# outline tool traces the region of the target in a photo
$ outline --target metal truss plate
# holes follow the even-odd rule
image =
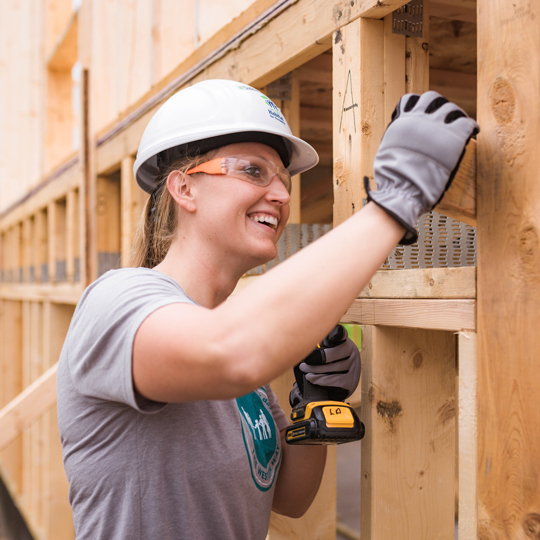
[[[394,11],[393,14],[392,30],[394,34],[399,34],[411,37],[423,37],[423,0],[413,0]]]
[[[417,226],[419,234],[417,243],[407,246],[399,245],[383,264],[382,269],[446,268],[468,266],[476,266],[477,259],[476,246],[476,228],[443,215],[436,212],[431,212],[421,217]]]

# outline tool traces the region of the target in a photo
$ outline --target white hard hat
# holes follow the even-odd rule
[[[180,91],[167,100],[150,120],[143,134],[134,166],[134,174],[140,187],[149,193],[154,192],[160,173],[160,161],[166,154],[166,150],[173,149],[176,157],[198,155],[228,144],[239,142],[261,142],[275,148],[292,176],[316,166],[319,159],[315,149],[304,141],[292,135],[290,128],[278,107],[265,95],[248,85],[228,80],[206,80]]]

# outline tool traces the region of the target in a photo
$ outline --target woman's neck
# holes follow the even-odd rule
[[[214,308],[227,299],[233,291],[244,272],[227,265],[223,257],[213,257],[208,253],[195,249],[183,249],[182,243],[173,241],[172,245],[163,261],[153,269],[173,278],[179,284],[189,297],[201,305],[208,308]]]

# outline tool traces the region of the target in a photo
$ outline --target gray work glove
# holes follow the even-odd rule
[[[348,336],[346,329],[342,325],[337,325],[322,343],[295,368],[295,374],[296,380],[290,393],[289,400],[293,407],[302,400],[303,382],[302,374],[306,374],[306,379],[312,384],[324,387],[328,390],[330,400],[342,401],[351,395],[358,386],[361,370],[361,363],[359,350],[352,340]]]
[[[377,191],[370,191],[367,177],[363,178],[369,201],[373,201],[381,207],[407,229],[400,243],[411,244],[417,241],[416,224],[419,216],[433,209],[440,201],[453,180],[465,151],[466,146],[471,137],[479,131],[479,125],[461,109],[436,92],[428,91],[420,96],[416,94],[406,94],[400,99],[392,116],[392,120],[387,128],[374,161],[374,176],[377,186]]]

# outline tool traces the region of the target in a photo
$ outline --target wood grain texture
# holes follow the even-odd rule
[[[455,336],[449,332],[438,332],[415,329],[400,329],[381,327],[364,327],[362,338],[362,398],[361,419],[366,425],[366,435],[362,443],[362,510],[361,537],[373,539],[434,539],[449,540],[454,538],[454,504],[455,398]]]
[[[472,300],[455,300],[451,299],[441,300],[428,299],[424,300],[394,299],[356,299],[341,319],[345,323],[376,325],[456,331],[463,330],[476,330],[476,302]]]
[[[29,426],[32,422],[56,403],[56,376],[57,366],[56,364],[32,383],[14,399],[6,405],[0,411],[0,450],[21,434],[23,430]]]
[[[477,540],[477,440],[478,434],[477,411],[477,335],[473,332],[460,332],[458,336],[458,359],[459,367],[458,390],[458,535],[460,540]]]
[[[476,267],[457,267],[455,268],[437,268],[390,270],[383,270],[376,272],[359,296],[361,298],[389,298],[432,299],[476,299]]]
[[[540,381],[538,375],[540,340],[538,328],[540,297],[540,154],[537,149],[540,138],[540,64],[537,59],[540,40],[540,5],[536,2],[517,0],[511,2],[478,0],[478,119],[482,130],[478,139],[478,382],[478,497],[479,507],[478,536],[481,540],[496,539],[536,539],[540,537]]]
[[[476,185],[477,179],[476,140],[471,140],[467,146],[463,159],[450,187],[439,204],[434,208],[437,212],[476,227],[477,223],[476,214]]]

